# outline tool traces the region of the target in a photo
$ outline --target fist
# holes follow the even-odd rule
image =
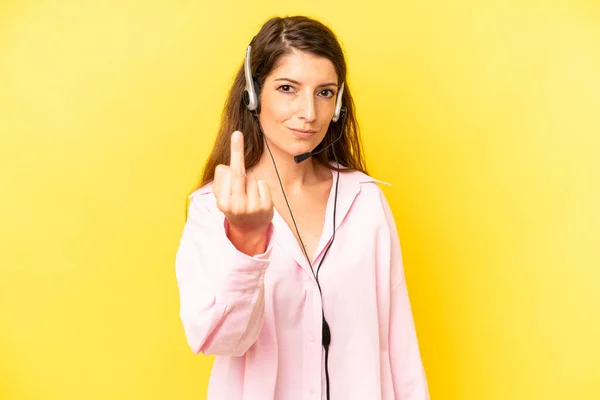
[[[267,184],[263,181],[259,181],[245,174],[244,143],[242,132],[236,131],[231,135],[231,148],[230,165],[219,164],[215,170],[213,185],[213,192],[216,198],[219,210],[224,213],[231,229],[250,235],[265,232],[272,220],[274,214],[272,198]]]

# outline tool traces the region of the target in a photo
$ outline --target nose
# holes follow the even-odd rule
[[[307,93],[299,99],[299,104],[300,102],[298,113],[299,117],[303,119],[308,122],[313,122],[316,118],[316,111],[314,97],[311,93]]]

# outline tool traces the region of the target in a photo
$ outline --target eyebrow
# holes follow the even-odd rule
[[[278,78],[274,80],[274,82],[281,81],[285,81],[293,83],[297,85],[301,85],[301,83],[295,80],[288,78],[284,78],[286,77],[282,78]],[[333,82],[328,82],[330,83],[324,83],[319,85],[318,88],[331,86],[338,87],[338,84]]]

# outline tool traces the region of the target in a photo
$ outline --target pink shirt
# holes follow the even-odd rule
[[[324,349],[321,342],[322,306],[331,330],[329,357],[330,392],[332,400],[429,400],[426,377],[420,355],[403,268],[400,244],[391,210],[376,180],[360,172],[340,172],[335,239],[318,274],[323,294],[322,301],[314,276],[298,242],[282,217],[275,211],[266,252],[252,257],[238,251],[227,238],[225,217],[218,209],[209,184],[190,195],[191,201],[176,260],[176,274],[180,292],[180,314],[187,341],[193,352],[216,356],[209,383],[208,400],[296,400],[325,399]],[[313,264],[316,268],[332,235],[332,218],[336,171],[328,202],[324,228]]]

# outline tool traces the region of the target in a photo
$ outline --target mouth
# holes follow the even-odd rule
[[[304,130],[298,129],[288,128],[295,135],[300,138],[305,139],[309,138],[316,134],[317,132],[317,130]]]

